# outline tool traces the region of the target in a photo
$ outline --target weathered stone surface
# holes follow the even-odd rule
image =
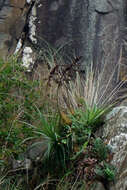
[[[62,1],[53,1],[49,0],[49,1],[40,0],[37,4],[37,12],[36,33],[36,37],[41,37],[47,40],[51,43],[55,45],[62,45],[67,42],[71,46],[70,50],[74,51],[76,55],[82,55],[84,58],[84,62],[88,63],[94,61],[100,63],[104,61],[112,62],[112,64],[116,64],[118,62],[120,51],[120,46],[122,38],[121,37],[121,28],[124,24],[123,23],[124,18],[123,14],[123,10],[125,5],[123,0],[119,1],[119,0],[112,1],[102,0],[94,0],[96,1],[88,0],[83,0],[77,1],[73,0],[69,1],[66,0]],[[37,40],[40,41],[40,39]]]
[[[33,0],[1,0],[0,3],[0,55],[6,54],[10,52],[14,52],[15,47],[17,42],[22,36],[22,32],[27,19],[27,29],[29,33],[29,37],[27,34],[27,40],[38,45],[43,46],[43,39],[47,40],[50,43],[55,46],[63,46],[65,43],[64,51],[72,57],[81,55],[83,57],[82,62],[82,68],[89,63],[93,62],[103,68],[103,64],[106,63],[105,74],[104,78],[105,84],[107,81],[107,74],[110,76],[118,62],[125,63],[127,58],[126,53],[127,50],[126,45],[126,25],[127,11],[126,13],[127,2],[124,0],[83,0],[77,1],[73,0],[67,1],[69,0],[36,0],[36,1],[32,9],[27,8],[35,1]],[[29,10],[31,10],[30,17],[26,17]],[[116,81],[116,76],[113,82],[114,84]]]
[[[25,158],[24,160],[17,160],[13,159],[12,163],[12,167],[14,170],[19,169],[26,169],[24,170],[28,169],[28,170],[32,169],[32,161],[29,159]]]
[[[1,0],[0,3],[0,56],[5,57],[9,54],[13,52],[14,52],[18,39],[20,38],[24,28],[26,21],[27,13],[29,9],[29,7],[26,3],[26,0]]]
[[[95,182],[95,186],[91,189],[89,190],[95,190],[93,189],[100,190],[105,190],[105,189],[102,183],[98,182]]]
[[[41,159],[42,157],[43,159],[43,156],[48,147],[47,146],[44,142],[43,140],[39,142],[37,142],[33,145],[29,147],[28,148],[28,149],[25,154],[25,157],[31,159],[29,160],[37,161]]]
[[[112,164],[116,166],[117,170],[116,182],[115,185],[111,185],[110,189],[113,190],[126,190],[127,188],[127,107],[125,106],[121,106],[113,109],[113,111],[107,115],[107,123],[104,129],[103,135],[105,139],[109,140],[109,144],[112,148],[114,152],[113,161],[112,159]]]
[[[27,0],[10,0],[11,7],[12,6],[19,8],[24,8],[26,1]]]
[[[67,55],[65,61],[66,62],[72,57],[81,55],[83,57],[81,63],[81,69],[84,69],[84,65],[86,65],[92,62],[100,69],[104,67],[104,64],[106,64],[103,79],[103,83],[104,89],[107,81],[111,75],[114,70],[118,68],[115,66],[119,63],[126,64],[127,56],[126,40],[127,38],[126,31],[127,21],[126,23],[127,13],[126,9],[127,3],[125,0],[82,0],[78,1],[74,0],[67,1],[69,0],[37,0],[33,4],[34,0],[1,0],[0,3],[0,55],[14,52],[16,45],[17,41],[21,38],[24,40],[22,36],[23,29],[25,24],[25,40],[26,46],[30,46],[34,44],[39,48],[44,46],[44,41],[41,39],[44,39],[56,47],[60,46],[64,46],[63,51],[69,55],[69,59]],[[116,71],[112,80],[112,84],[116,84],[117,77],[117,73]],[[126,74],[124,74],[122,69],[122,74],[119,75],[122,80]],[[27,14],[29,11],[29,17]],[[30,8],[31,4],[33,6]]]

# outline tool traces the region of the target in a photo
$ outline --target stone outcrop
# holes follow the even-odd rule
[[[106,138],[109,142],[109,144],[112,148],[114,152],[113,161],[112,159],[112,164],[116,167],[117,171],[116,181],[115,185],[113,185],[111,186],[111,190],[126,190],[127,188],[127,148],[127,107],[125,106],[121,106],[113,109],[113,111],[109,114],[107,116],[108,121],[106,126],[105,126],[103,134],[104,134],[104,138]]]
[[[107,116],[107,123],[104,128],[103,134],[103,138],[107,140],[108,143],[111,147],[114,154],[111,162],[116,168],[117,173],[115,181],[115,183],[111,183],[109,187],[109,190],[126,190],[127,188],[127,163],[126,165],[127,159],[127,107],[125,106],[121,106],[113,109]],[[97,187],[96,186],[95,190],[100,190],[104,189],[100,186],[98,184]]]
[[[8,55],[13,53],[14,52],[18,41],[21,37],[22,36],[25,29],[24,27],[25,27],[27,17],[30,7],[30,3],[25,0],[0,0],[0,56],[5,57]]]

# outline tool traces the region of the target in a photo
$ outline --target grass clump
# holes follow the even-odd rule
[[[95,80],[93,76],[93,71],[89,71],[92,72],[84,79],[77,73],[75,81],[70,81],[69,84],[67,84],[66,88],[67,92],[63,94],[65,100],[66,97],[66,103],[67,101],[66,107],[67,105],[68,109],[74,110],[74,114],[72,114],[72,118],[75,119],[77,118],[78,122],[79,122],[85,125],[84,126],[93,128],[93,130],[98,126],[103,124],[104,122],[104,116],[110,111],[113,106],[113,103],[105,102],[100,103],[99,94],[98,95],[99,92],[98,81]],[[91,77],[92,74],[92,79]],[[70,106],[69,108],[68,105]]]
[[[50,165],[51,167],[52,168],[56,168],[56,169],[60,167],[64,168],[66,167],[66,163],[69,159],[72,149],[72,143],[71,136],[67,131],[67,127],[62,124],[61,121],[60,115],[57,113],[53,114],[49,114],[49,112],[47,117],[44,117],[43,113],[36,107],[36,111],[39,117],[40,124],[39,122],[38,126],[32,126],[33,130],[33,131],[35,134],[36,135],[35,138],[40,138],[40,141],[42,138],[42,142],[38,143],[38,145],[41,144],[41,145],[46,147],[43,153],[43,155],[42,159],[46,161],[50,169]],[[33,146],[37,145],[36,143],[31,146]]]

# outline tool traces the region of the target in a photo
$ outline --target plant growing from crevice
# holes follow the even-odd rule
[[[63,68],[63,72],[59,73],[60,77],[60,81],[58,85],[58,105],[64,105],[65,107],[72,116],[73,120],[75,118],[73,117],[78,118],[77,121],[78,122],[84,123],[84,126],[89,127],[91,127],[94,132],[101,126],[103,125],[105,116],[113,107],[117,102],[117,96],[120,89],[123,84],[123,82],[119,82],[114,88],[110,89],[109,93],[109,88],[112,83],[112,82],[117,66],[114,70],[107,83],[105,86],[104,90],[102,92],[102,87],[103,83],[102,82],[104,73],[104,69],[99,73],[98,71],[92,64],[87,67],[86,68],[85,73],[81,73],[79,69],[80,68],[78,64],[79,64],[80,58],[76,58],[72,63],[73,66],[67,67],[67,73]],[[74,71],[75,75],[72,75],[76,77],[69,78],[69,74],[73,71],[72,70]]]
[[[93,145],[92,150],[94,155],[96,155],[97,159],[100,161],[106,160],[107,159],[109,154],[110,154],[111,150],[111,149],[108,144],[107,146],[101,138],[96,138],[93,143]]]
[[[70,116],[72,120],[72,125],[83,126],[81,127],[85,129],[84,130],[89,128],[89,130],[90,128],[92,133],[96,131],[98,128],[104,124],[104,118],[105,114],[109,111],[109,108],[97,108],[97,106],[95,105],[91,108],[88,107],[84,105],[82,105],[82,108],[79,108],[74,111],[74,114],[71,114]]]
[[[104,181],[110,182],[115,180],[116,172],[116,168],[112,165],[108,163],[104,162],[102,162],[104,163],[98,166],[96,166],[95,172],[97,176],[96,177],[101,179],[102,180],[106,180]]]
[[[113,106],[112,104],[104,104],[98,105],[97,101],[97,97],[96,86],[98,84],[94,84],[94,79],[93,77],[89,79],[91,83],[92,84],[87,84],[87,83],[84,79],[80,78],[79,74],[77,73],[76,81],[75,82],[71,81],[67,84],[65,84],[66,86],[63,92],[63,98],[65,101],[66,106],[70,113],[72,113],[71,116],[72,120],[77,120],[77,123],[84,125],[84,127],[89,127],[95,132],[97,128],[103,124],[104,122],[104,116],[110,111]],[[73,114],[72,112],[71,110],[73,110]]]
[[[86,184],[90,187],[88,187],[89,190],[91,185],[92,185],[97,181],[101,182],[106,187],[110,184],[108,183],[114,181],[116,174],[116,170],[114,166],[110,164],[111,159],[110,161],[109,157],[111,156],[111,152],[109,151],[109,147],[99,138],[97,139],[91,138],[84,151],[80,152],[80,154],[78,157],[74,157],[76,158],[74,162],[74,168],[75,168],[74,172],[76,176],[75,177],[79,174],[79,179],[85,180]],[[105,153],[104,154],[104,155],[101,154]]]

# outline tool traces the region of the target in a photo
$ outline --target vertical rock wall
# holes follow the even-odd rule
[[[116,64],[120,62],[125,65],[123,67],[124,72],[126,67],[125,64],[127,58],[126,54],[127,50],[126,46],[127,34],[126,36],[127,16],[127,4],[126,0],[77,0],[30,0],[0,0],[0,56],[5,56],[9,53],[15,52],[14,51],[17,43],[20,37],[27,46],[32,46],[34,45],[39,48],[43,47],[43,39],[44,39],[56,47],[60,46],[64,46],[64,50],[70,57],[79,56],[83,57],[81,65],[84,70],[84,66],[92,62],[100,68],[102,68],[105,63],[107,64],[105,71],[104,81],[106,80],[108,72],[109,77],[115,68],[116,70]],[[116,81],[116,77],[114,77],[114,82]],[[121,76],[123,78],[123,70]]]
[[[84,58],[84,62],[88,63],[93,61],[96,62],[109,62],[115,64],[119,59],[120,50],[122,39],[122,33],[124,26],[124,12],[125,4],[124,0],[79,0],[81,1],[72,0],[68,1],[66,0],[60,1],[62,0],[39,0],[37,8],[37,20],[36,24],[37,32],[37,37],[43,38],[51,43],[56,46],[61,46],[66,43],[70,46],[69,50],[77,55],[82,55]]]

